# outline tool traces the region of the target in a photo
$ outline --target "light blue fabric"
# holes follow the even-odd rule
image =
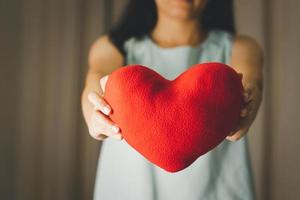
[[[218,147],[197,159],[193,164],[184,170],[176,173],[169,173],[158,167],[153,165],[149,162],[124,141],[118,141],[108,138],[103,144],[98,166],[94,195],[94,200],[250,200],[254,199],[254,194],[251,169],[249,159],[247,139],[246,137],[236,142],[223,141]],[[194,47],[190,46],[180,46],[172,48],[162,48],[155,43],[147,36],[139,40],[132,38],[128,39],[125,44],[125,49],[127,53],[126,64],[141,64],[150,67],[161,74],[168,79],[173,79],[183,72],[190,66],[194,64],[212,61],[230,63],[232,44],[232,35],[223,31],[214,30],[210,31],[206,39],[199,45]]]

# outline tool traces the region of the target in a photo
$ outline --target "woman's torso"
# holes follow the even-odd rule
[[[107,139],[103,144],[99,161],[94,194],[94,200],[117,200],[121,199],[136,200],[200,200],[227,200],[244,199],[242,200],[254,199],[254,195],[251,171],[248,152],[247,138],[245,137],[236,142],[224,141],[213,150],[197,159],[193,164],[184,170],[176,173],[169,173],[158,167],[150,163],[136,151],[124,140],[120,142],[112,139]],[[138,41],[136,38],[131,38],[126,41],[124,45],[126,53],[126,64],[140,64],[151,68],[159,73],[168,79],[173,79],[193,65],[193,64],[207,62],[222,62],[230,65],[232,42],[232,35],[226,32],[214,30],[209,32],[207,38],[199,45],[195,47],[187,46],[182,46],[171,48],[161,48],[147,36]]]

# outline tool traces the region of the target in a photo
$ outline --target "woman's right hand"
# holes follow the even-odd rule
[[[109,118],[109,114],[113,111],[112,110],[110,106],[103,97],[105,89],[105,86],[108,78],[108,74],[100,79],[101,92],[103,92],[100,94],[96,92],[90,92],[88,95],[88,100],[89,100],[92,105],[93,103],[94,108],[90,116],[90,118],[88,124],[89,134],[94,138],[97,140],[103,140],[110,136],[115,139],[122,140],[123,138],[120,132],[120,128]]]

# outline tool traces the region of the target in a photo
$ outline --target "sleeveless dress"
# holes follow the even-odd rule
[[[248,148],[247,138],[245,137],[236,142],[232,142],[225,140],[213,150],[200,157],[191,165],[187,168],[176,173],[170,173],[152,164],[131,147],[125,140],[119,141],[109,138],[104,141],[102,147],[99,159],[98,167],[94,191],[94,200],[251,200],[255,198]],[[208,34],[205,40],[197,46],[181,46],[169,48],[163,48],[154,43],[149,36],[145,36],[141,39],[131,38],[124,43],[124,48],[126,52],[126,64],[140,64],[151,68],[170,80],[175,78],[194,64],[213,61],[229,64],[231,56],[232,40],[233,36],[228,32],[217,30],[212,30]]]

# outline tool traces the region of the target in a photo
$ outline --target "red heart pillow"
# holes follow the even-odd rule
[[[115,71],[110,75],[106,85],[104,97],[112,107],[113,112],[110,116],[113,121],[120,127],[123,137],[129,144],[146,158],[153,163],[169,172],[175,172],[184,169],[194,162],[198,157],[206,153],[221,143],[230,132],[234,129],[238,122],[243,101],[243,87],[241,81],[241,76],[230,67],[221,63],[206,63],[194,65],[173,80],[168,80],[153,70],[143,66],[138,65],[134,65],[123,67]]]

